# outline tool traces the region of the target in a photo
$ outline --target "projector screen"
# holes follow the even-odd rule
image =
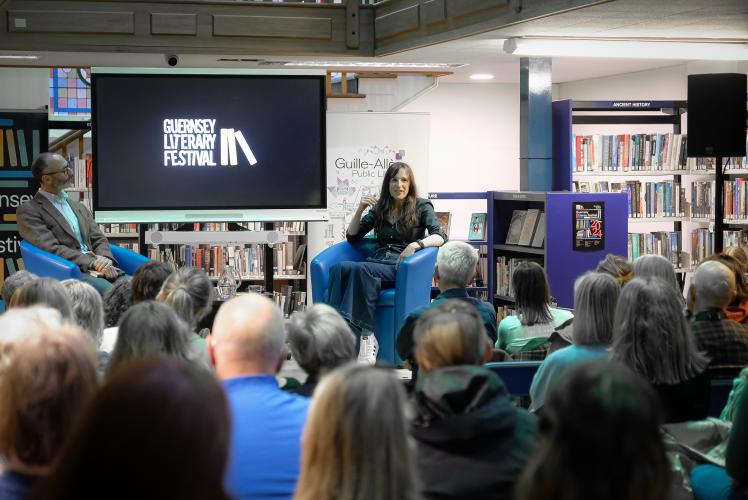
[[[266,71],[259,73],[194,73],[199,70],[146,70],[107,68],[95,68],[92,72],[93,206],[97,222],[157,222],[315,220],[327,220],[325,180],[325,74],[306,74]]]

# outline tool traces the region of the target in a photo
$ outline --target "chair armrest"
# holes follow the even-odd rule
[[[77,264],[62,258],[52,253],[39,248],[26,241],[20,241],[20,248],[26,270],[42,277],[50,277],[58,280],[73,279],[80,279],[81,272]]]
[[[433,246],[419,251],[401,262],[396,274],[395,289],[395,332],[399,331],[403,324],[407,315],[415,309],[430,304],[432,280],[435,268],[438,249]]]
[[[119,268],[129,275],[133,275],[139,266],[150,260],[147,257],[128,249],[112,244],[109,245],[113,256],[116,261]]]
[[[313,303],[325,303],[327,299],[327,294],[330,269],[336,264],[343,261],[363,261],[365,258],[361,245],[353,245],[345,241],[335,244],[319,253],[311,262],[309,266],[312,284],[312,297]]]

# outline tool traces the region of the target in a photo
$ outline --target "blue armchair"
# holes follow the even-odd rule
[[[50,277],[58,280],[73,279],[80,279],[81,272],[78,266],[74,263],[37,247],[26,241],[20,241],[20,249],[26,270],[42,277]],[[111,244],[110,248],[119,268],[129,275],[133,274],[140,265],[148,261],[148,258],[130,250]]]
[[[438,248],[426,248],[416,253],[402,262],[396,273],[395,288],[382,290],[376,305],[375,324],[375,335],[379,344],[378,359],[396,365],[401,363],[395,347],[396,337],[408,314],[415,309],[430,303],[431,286]],[[373,252],[376,242],[369,238],[354,244],[346,242],[338,243],[323,251],[313,259],[310,265],[312,284],[312,297],[314,303],[327,303],[330,269],[340,261],[362,261]]]

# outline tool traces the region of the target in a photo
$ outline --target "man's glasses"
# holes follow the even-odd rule
[[[58,173],[67,172],[72,172],[73,168],[69,165],[68,165],[63,168],[58,170],[45,172],[43,175],[53,175]]]

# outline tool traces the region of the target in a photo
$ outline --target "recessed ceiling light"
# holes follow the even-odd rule
[[[41,57],[34,55],[4,55],[0,54],[0,59],[10,59],[31,60],[37,60]]]
[[[477,73],[479,74],[474,74],[470,75],[470,79],[479,81],[492,80],[495,76],[491,74]]]

